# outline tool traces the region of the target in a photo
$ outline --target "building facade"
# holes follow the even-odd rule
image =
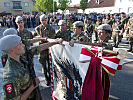
[[[10,13],[12,15],[19,15],[24,13],[29,14],[31,14],[37,11],[36,10],[34,7],[35,0],[0,0],[1,1],[0,4],[0,13]]]
[[[133,5],[132,7],[133,3],[133,0],[90,0],[88,3],[88,7],[85,11],[85,13],[89,14],[89,13],[93,12],[102,13],[118,13],[122,12],[129,13],[133,13]],[[78,11],[78,13],[82,13],[83,12],[80,8]]]

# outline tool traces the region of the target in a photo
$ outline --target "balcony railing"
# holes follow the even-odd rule
[[[10,0],[13,2],[21,2],[23,0]]]
[[[22,6],[13,6],[13,10],[22,10]]]

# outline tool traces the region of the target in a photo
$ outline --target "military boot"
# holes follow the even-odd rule
[[[113,47],[116,47],[116,44],[114,43]]]
[[[129,50],[126,51],[131,52],[133,50],[132,47],[133,43],[131,41],[129,44]]]
[[[131,46],[129,50],[126,51],[130,52],[132,51],[132,50]]]

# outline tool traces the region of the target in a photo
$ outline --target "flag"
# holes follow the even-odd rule
[[[101,56],[100,59],[102,59],[101,65],[107,73],[112,74],[110,75],[115,75],[115,72],[118,70],[122,70],[122,61],[121,60],[117,58],[118,57],[113,55],[112,57],[111,55],[109,56],[103,55],[105,56]],[[81,50],[81,52],[80,56],[79,61],[84,63],[85,62],[86,62],[92,58],[90,57],[94,57],[98,55],[96,54],[99,53],[103,52],[102,51],[101,47],[88,46],[84,47],[84,45]],[[101,49],[100,52],[99,51],[99,49]]]

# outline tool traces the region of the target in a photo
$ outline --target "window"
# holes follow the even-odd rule
[[[28,7],[29,5],[29,3],[28,2],[24,2],[24,7]]]
[[[8,2],[4,2],[4,7],[10,7],[10,3]]]
[[[22,5],[19,3],[13,3],[13,6],[16,7],[20,7]]]
[[[99,0],[95,0],[97,1],[95,2],[99,4]]]

